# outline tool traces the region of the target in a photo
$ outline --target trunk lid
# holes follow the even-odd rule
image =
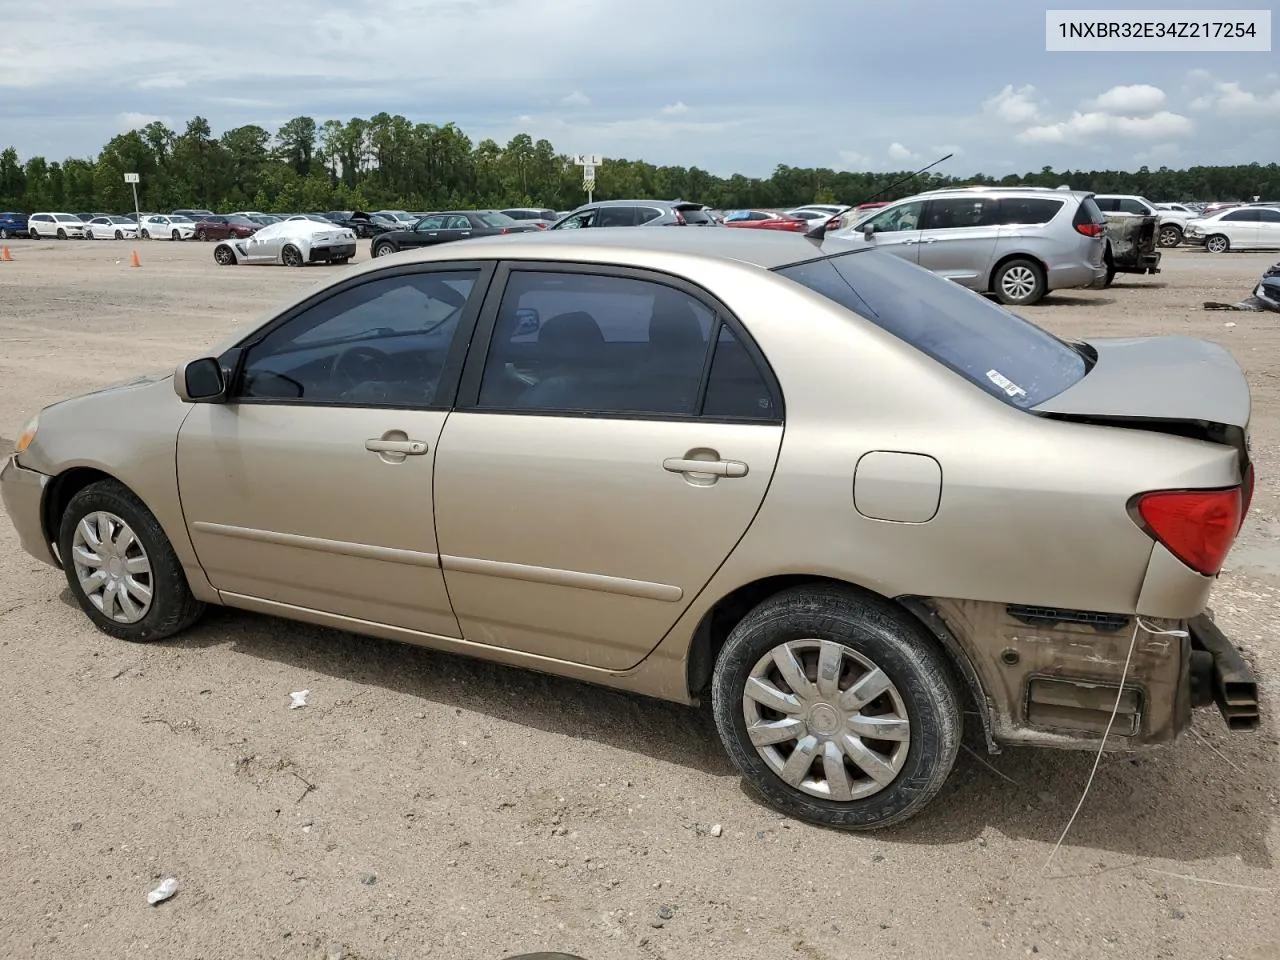
[[[1071,420],[1147,429],[1229,444],[1238,448],[1243,461],[1247,463],[1251,394],[1244,372],[1229,351],[1215,343],[1191,337],[1173,336],[1145,338],[1102,338],[1085,340],[1086,347],[1097,356],[1088,374],[1067,389],[1031,409],[1038,414]]]

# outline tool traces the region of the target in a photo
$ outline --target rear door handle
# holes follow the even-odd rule
[[[683,474],[700,474],[731,478],[745,477],[748,473],[748,465],[742,462],[725,460],[711,461],[694,459],[674,458],[669,458],[663,461],[663,468],[669,472]]]
[[[937,238],[931,237],[932,238],[927,238],[920,242],[929,244],[937,242]]]
[[[902,241],[902,245],[913,245],[919,243],[920,241],[913,239],[906,239]]]
[[[412,456],[425,455],[429,448],[425,442],[413,440],[389,440],[377,438],[372,438],[365,441],[365,449],[371,452],[380,453],[392,453]]]

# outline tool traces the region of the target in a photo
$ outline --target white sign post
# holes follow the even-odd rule
[[[141,181],[138,173],[124,173],[124,182],[131,184],[135,206],[135,220],[138,230],[138,236],[141,237],[141,232],[140,211],[137,192],[137,184]]]
[[[573,162],[583,168],[583,187],[587,194],[588,203],[592,203],[595,181],[596,167],[602,164],[603,159],[600,155],[591,154],[587,155],[577,155]]]

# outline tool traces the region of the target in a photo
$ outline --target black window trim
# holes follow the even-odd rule
[[[453,409],[465,360],[496,269],[496,260],[457,260],[399,265],[359,275],[322,289],[291,307],[229,348],[218,358],[231,385],[226,403],[327,408],[432,411],[449,411]],[[240,397],[244,365],[250,349],[284,326],[311,309],[334,297],[369,283],[401,276],[479,270],[476,282],[460,317],[432,402],[428,404],[355,403],[302,398]]]
[[[724,304],[703,288],[683,277],[658,270],[603,263],[563,261],[506,260],[500,262],[488,286],[478,322],[472,331],[471,342],[456,393],[454,409],[460,413],[630,421],[669,422],[706,422],[728,424],[777,426],[785,423],[785,399],[776,375],[760,348],[741,323]],[[727,327],[748,354],[768,389],[776,409],[775,415],[757,418],[705,416],[698,413],[690,414],[588,411],[479,406],[479,395],[500,308],[511,274],[520,272],[559,273],[627,279],[660,284],[688,295],[710,312],[713,318],[698,391],[697,410],[702,409],[722,325]]]

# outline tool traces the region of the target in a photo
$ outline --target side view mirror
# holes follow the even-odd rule
[[[868,224],[863,227],[863,235],[865,240],[870,242],[874,239],[875,229],[873,225]]]
[[[226,380],[222,366],[217,358],[206,357],[185,362],[178,367],[174,376],[174,389],[181,400],[188,403],[211,402],[219,402],[224,399],[227,387]]]

